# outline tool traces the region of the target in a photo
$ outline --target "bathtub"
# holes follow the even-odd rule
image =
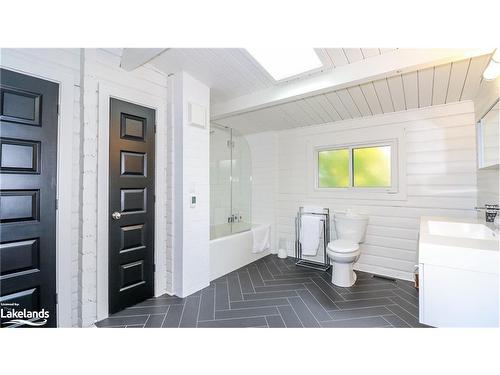
[[[253,241],[252,229],[266,225],[252,225],[244,223],[235,223],[236,224],[242,224],[239,229],[245,230],[238,233],[230,234],[232,228],[227,224],[217,225],[211,228],[212,239],[210,242],[210,279],[211,281],[235,270],[259,259],[269,254],[269,249],[257,254],[252,253]],[[233,223],[233,232],[236,230]]]

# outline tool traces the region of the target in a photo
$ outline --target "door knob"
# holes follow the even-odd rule
[[[119,220],[121,217],[121,213],[116,211],[111,214],[113,215],[111,215],[114,220]]]

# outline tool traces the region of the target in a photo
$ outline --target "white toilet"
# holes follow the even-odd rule
[[[358,259],[360,254],[359,243],[363,242],[365,237],[366,229],[368,222],[368,217],[353,213],[339,214],[335,213],[334,222],[337,236],[337,240],[331,241],[328,245],[327,252],[332,268],[332,284],[342,287],[349,287],[355,284],[356,279],[356,275],[353,269],[353,265]]]

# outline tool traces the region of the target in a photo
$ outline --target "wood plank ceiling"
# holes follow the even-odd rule
[[[167,74],[182,70],[186,71],[210,86],[212,103],[225,101],[230,99],[274,86],[276,82],[254,61],[244,49],[230,48],[175,48],[165,51],[149,63]],[[318,55],[323,57],[324,71],[365,59],[393,51],[394,48],[326,48],[317,50]]]
[[[270,130],[276,130],[331,122],[406,110],[473,99],[482,82],[482,74],[489,60],[489,54],[473,58],[390,77],[318,95],[217,120],[218,124],[233,127],[245,133],[252,133]],[[325,49],[334,66],[351,63],[386,51],[377,49]]]

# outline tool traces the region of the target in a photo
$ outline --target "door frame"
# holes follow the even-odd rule
[[[167,214],[166,205],[166,186],[167,180],[166,176],[167,156],[166,149],[167,145],[166,136],[166,98],[160,98],[138,90],[109,83],[98,82],[98,164],[97,179],[98,183],[97,214],[97,321],[109,317],[108,304],[108,292],[109,272],[108,268],[109,228],[109,146],[110,97],[153,109],[155,110],[156,129],[155,138],[155,183],[154,244],[154,259],[156,271],[154,275],[154,295],[158,296],[166,292],[166,275],[162,274],[162,264],[166,257],[166,218]],[[160,249],[164,250],[163,255]]]
[[[74,90],[75,85],[73,72],[68,68],[61,66],[55,66],[49,62],[42,61],[38,59],[29,57],[14,50],[9,50],[2,54],[1,67],[16,72],[56,83],[59,85],[59,112],[57,130],[58,134],[57,143],[57,176],[56,197],[58,204],[56,212],[56,292],[58,296],[56,304],[57,318],[57,327],[72,327],[72,245],[71,230],[68,230],[67,225],[72,222],[72,184],[68,183],[68,176],[72,179],[73,143]]]

